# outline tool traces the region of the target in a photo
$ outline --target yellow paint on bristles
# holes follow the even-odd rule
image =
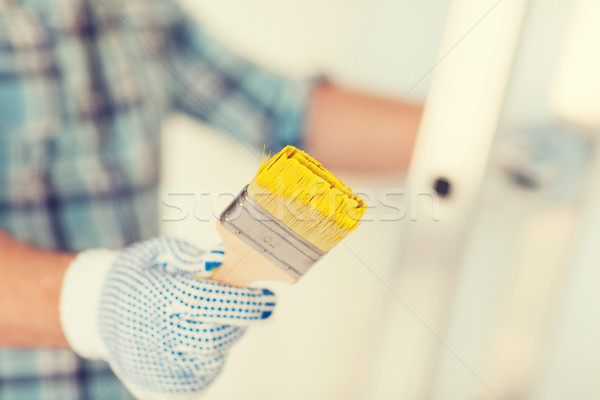
[[[275,217],[303,238],[326,253],[359,225],[362,217],[366,211],[367,204],[340,180],[327,170],[318,162],[304,152],[292,146],[288,146],[272,157],[265,157],[253,181],[248,186],[249,196]]]

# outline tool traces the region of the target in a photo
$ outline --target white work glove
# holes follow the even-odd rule
[[[192,397],[212,382],[221,370],[228,350],[243,335],[246,325],[269,318],[276,302],[273,293],[265,289],[235,288],[197,277],[210,277],[210,271],[220,265],[224,256],[222,251],[203,251],[184,241],[170,238],[157,238],[136,244],[120,252],[108,250],[90,250],[80,253],[66,271],[60,299],[61,321],[65,335],[72,349],[82,357],[106,360],[117,375],[134,395],[141,399],[186,399]]]

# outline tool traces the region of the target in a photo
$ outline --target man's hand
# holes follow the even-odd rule
[[[243,334],[247,325],[261,321],[271,315],[275,303],[273,292],[261,289],[230,287],[217,282],[199,279],[198,276],[208,277],[213,269],[222,263],[223,251],[203,251],[186,242],[170,238],[158,238],[137,244],[121,252],[106,250],[90,250],[80,254],[66,271],[60,303],[61,317],[66,337],[74,350],[84,357],[105,359],[128,388],[139,398],[177,399],[190,397],[211,383],[221,370],[228,350]]]
[[[329,84],[323,84],[316,87],[313,93],[309,109],[305,142],[308,151],[328,168],[351,170],[363,172],[391,171],[393,170],[404,171],[408,168],[419,127],[423,109],[422,105],[410,103],[345,89]]]

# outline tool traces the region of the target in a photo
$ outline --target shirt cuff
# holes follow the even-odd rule
[[[274,111],[274,115],[272,124],[270,128],[267,149],[274,153],[289,145],[301,148],[303,147],[307,118],[311,97],[314,89],[319,85],[326,81],[325,77],[319,76],[312,79],[301,81],[292,81],[283,88]]]
[[[119,252],[103,249],[91,249],[78,254],[67,269],[62,285],[59,308],[61,324],[66,338],[71,348],[81,357],[93,359],[107,359],[108,353],[99,333],[98,322],[98,313],[100,305],[101,291],[108,272]]]

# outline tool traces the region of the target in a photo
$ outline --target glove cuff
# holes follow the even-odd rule
[[[93,359],[107,359],[108,353],[99,333],[98,322],[101,290],[106,278],[107,273],[117,256],[118,252],[105,249],[93,249],[79,253],[67,269],[63,280],[59,307],[61,324],[66,338],[71,348],[81,357]]]

